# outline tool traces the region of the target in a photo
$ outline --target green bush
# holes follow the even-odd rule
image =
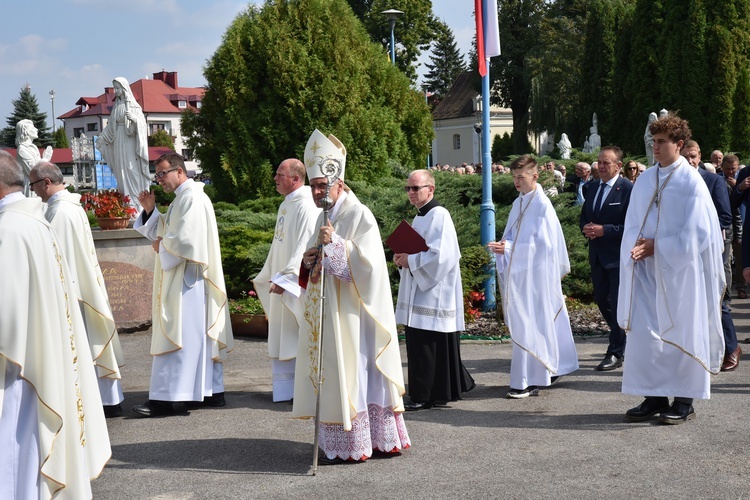
[[[249,288],[249,280],[257,275],[265,261],[273,236],[280,196],[245,201],[239,207],[226,203],[215,203],[228,291],[232,297]],[[481,244],[480,216],[482,191],[482,181],[479,175],[459,175],[437,172],[435,199],[451,213],[455,225],[462,254],[461,267],[465,292],[483,289],[483,283],[495,270],[488,268],[490,254]],[[373,184],[360,181],[346,182],[354,193],[375,215],[383,242],[403,219],[411,222],[416,213],[403,190],[408,172],[396,177],[386,177]],[[571,264],[571,273],[562,280],[563,292],[568,296],[589,301],[592,295],[587,244],[578,227],[580,208],[572,206],[574,193],[564,193],[551,198],[563,228]],[[510,175],[493,175],[492,186],[496,225],[496,240],[502,236],[512,203],[518,195]],[[385,248],[394,300],[398,291],[399,275],[392,263],[392,252]],[[552,172],[540,172],[540,183],[547,188],[555,183]]]

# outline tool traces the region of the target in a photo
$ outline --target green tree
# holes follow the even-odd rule
[[[68,139],[66,135],[65,129],[62,127],[56,130],[52,135],[53,145],[54,148],[68,148],[70,147]]]
[[[210,174],[221,199],[232,201],[273,193],[272,168],[286,157],[302,157],[307,138],[315,128],[338,137],[347,148],[346,179],[373,180],[390,174],[388,160],[395,160],[407,169],[421,168],[432,136],[431,116],[421,93],[411,88],[409,79],[389,62],[379,46],[371,41],[345,0],[270,0],[261,7],[251,6],[236,18],[225,33],[222,43],[207,64],[205,74],[207,84],[200,114],[183,113],[182,126],[190,147]]]
[[[167,147],[174,151],[174,141],[173,139],[166,130],[158,130],[152,134],[148,138],[148,145],[152,147]]]
[[[434,44],[430,58],[431,63],[426,63],[427,72],[425,75],[425,83],[429,89],[433,91],[438,101],[442,99],[448,92],[458,76],[466,70],[464,59],[457,46],[452,30],[444,23],[440,22],[441,26],[441,30]]]
[[[405,12],[397,19],[394,31],[396,47],[396,66],[413,81],[416,81],[416,74],[415,63],[422,52],[429,49],[430,45],[439,34],[441,28],[440,23],[433,14],[431,0],[347,0],[355,14],[361,21],[373,41],[381,45],[386,53],[390,54],[390,44],[391,36],[390,23],[382,13],[383,11],[393,9]]]
[[[557,2],[553,4],[541,21],[539,41],[543,49],[529,54],[529,64],[531,75],[531,108],[530,125],[532,130],[537,133],[548,131],[565,132],[577,142],[578,136],[583,142],[584,128],[580,126],[582,73],[581,69],[584,39],[582,29],[585,23],[584,7],[577,2]]]
[[[630,50],[627,77],[621,84],[621,90],[625,96],[624,100],[631,104],[623,110],[621,118],[626,122],[627,130],[624,136],[631,138],[628,144],[621,144],[625,149],[638,146],[637,152],[644,151],[643,135],[649,112],[657,112],[664,106],[660,104],[660,95],[657,77],[659,73],[661,47],[659,43],[665,17],[664,0],[637,0],[633,16],[631,35],[633,42]]]
[[[31,93],[31,89],[28,85],[21,89],[19,97],[13,100],[14,111],[6,120],[8,126],[2,131],[2,142],[5,147],[15,147],[16,130],[15,129],[17,123],[24,119],[30,119],[38,130],[38,137],[34,142],[37,146],[44,147],[52,144],[50,133],[46,123],[47,115],[39,110],[39,106],[36,97]]]
[[[511,108],[513,116],[513,153],[520,154],[527,151],[528,139],[529,111],[531,100],[531,76],[530,55],[541,49],[539,39],[541,22],[548,6],[546,0],[499,0],[498,4],[499,14],[499,24],[502,52],[502,56],[492,58],[490,73],[491,102]]]

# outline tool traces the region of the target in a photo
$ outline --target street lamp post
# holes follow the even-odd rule
[[[50,90],[49,94],[51,98],[52,110],[52,115],[53,135],[56,131],[55,114],[55,106],[54,108],[55,100],[55,90]]]
[[[380,13],[386,15],[387,19],[389,20],[391,32],[391,58],[392,64],[395,64],[395,36],[394,34],[396,21],[404,12],[394,9],[389,9]]]

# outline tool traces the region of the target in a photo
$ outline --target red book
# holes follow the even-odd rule
[[[385,241],[386,245],[395,253],[399,253],[414,254],[429,250],[424,238],[416,232],[413,228],[406,220],[403,220],[393,232]]]

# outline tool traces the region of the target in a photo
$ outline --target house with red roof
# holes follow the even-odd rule
[[[150,135],[159,130],[165,130],[174,140],[175,150],[185,158],[187,170],[200,171],[199,166],[193,158],[192,152],[187,146],[180,131],[181,114],[187,110],[199,111],[205,89],[201,87],[179,87],[177,72],[162,71],[153,74],[153,79],[141,79],[130,83],[131,91],[143,110]],[[83,133],[89,138],[100,133],[107,125],[115,99],[114,87],[105,87],[104,93],[96,97],[81,97],[76,103],[76,107],[58,117],[62,121],[68,138],[79,137]]]

